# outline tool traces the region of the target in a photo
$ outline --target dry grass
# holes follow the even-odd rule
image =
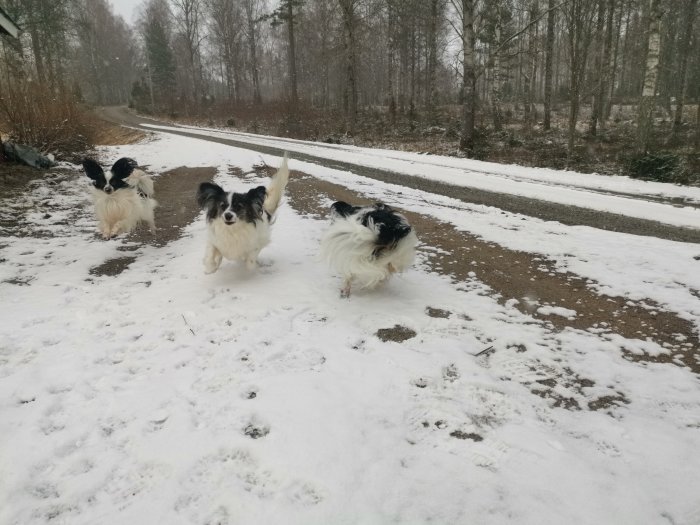
[[[98,119],[94,136],[94,145],[105,145],[103,146],[117,145],[134,144],[146,137],[146,134],[140,131],[120,126]]]
[[[94,143],[94,136],[97,126],[93,118],[75,99],[72,94],[65,91],[55,92],[48,87],[34,82],[18,79],[0,94],[0,112],[4,121],[4,126],[8,131],[10,139],[18,143],[31,146],[43,152],[52,152],[59,158],[89,149]]]

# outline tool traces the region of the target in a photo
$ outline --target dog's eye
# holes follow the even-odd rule
[[[223,209],[221,210],[226,209],[227,205],[226,203],[220,203],[220,208]]]

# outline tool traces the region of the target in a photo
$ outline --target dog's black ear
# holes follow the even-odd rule
[[[260,186],[255,188],[248,191],[248,198],[253,201],[258,202],[262,204],[267,194],[267,190],[264,186]]]
[[[87,158],[82,159],[82,165],[85,172],[88,177],[97,182],[100,179],[104,179],[104,172],[101,166],[93,159]]]
[[[134,170],[134,169],[138,167],[138,164],[134,159],[124,157],[117,160],[114,164],[111,169],[114,177],[122,179],[129,177]]]
[[[332,204],[331,209],[332,215],[343,217],[347,217],[357,212],[360,208],[349,204],[343,201],[339,201]]]
[[[252,206],[255,213],[256,217],[260,217],[262,215],[263,205],[267,194],[267,190],[263,185],[247,191],[247,197]]]
[[[225,198],[226,193],[221,187],[213,183],[205,182],[200,184],[197,194],[197,202],[200,208],[209,207],[211,203],[226,199]]]

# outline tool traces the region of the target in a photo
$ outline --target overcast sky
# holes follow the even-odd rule
[[[123,17],[128,24],[133,24],[133,20],[136,7],[141,4],[144,0],[109,0],[113,7],[115,12]]]

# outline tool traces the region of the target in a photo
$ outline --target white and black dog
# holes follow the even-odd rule
[[[289,177],[288,163],[286,154],[282,165],[273,176],[267,189],[263,186],[256,187],[245,193],[227,192],[216,184],[207,182],[200,184],[197,195],[197,201],[200,207],[205,209],[208,228],[208,241],[204,258],[205,274],[214,273],[219,267],[223,257],[230,260],[244,260],[248,269],[253,269],[256,265],[258,254],[270,241],[270,229]]]
[[[417,236],[404,217],[385,204],[378,203],[373,206],[359,207],[340,201],[331,205],[331,215],[332,223],[321,242],[321,255],[344,279],[341,297],[349,297],[351,286],[361,289],[370,289],[385,281],[394,273],[403,271],[411,265],[415,257],[415,249],[418,242]]]
[[[108,239],[121,233],[128,233],[141,221],[147,223],[151,231],[155,234],[154,209],[157,204],[153,197],[154,193],[154,185],[152,179],[141,170],[135,160],[128,158],[119,158],[106,175],[99,163],[92,159],[85,158],[82,163],[85,173],[93,182],[92,195],[100,232],[104,238]]]

